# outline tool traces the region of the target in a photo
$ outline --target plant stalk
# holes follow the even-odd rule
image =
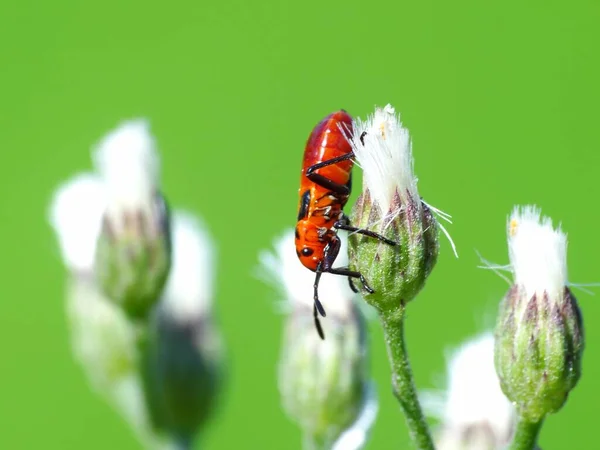
[[[434,450],[434,444],[426,421],[419,402],[407,351],[405,343],[404,328],[405,306],[403,302],[399,309],[390,314],[382,313],[381,317],[392,373],[392,382],[394,393],[402,408],[406,418],[407,424],[412,441],[419,450]]]
[[[510,450],[532,450],[536,448],[536,444],[543,422],[543,420],[534,423],[527,420],[522,417],[519,417],[515,434],[510,446]]]

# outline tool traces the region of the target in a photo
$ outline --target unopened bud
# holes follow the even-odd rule
[[[396,243],[396,245],[356,233],[350,235],[350,269],[361,272],[374,292],[364,294],[365,300],[380,310],[390,312],[398,308],[400,301],[407,302],[414,298],[422,288],[437,259],[438,251],[438,223],[431,210],[420,198],[417,189],[417,182],[413,172],[413,158],[408,130],[403,127],[393,108],[389,105],[382,109],[378,108],[365,122],[359,119],[354,122],[351,143],[358,163],[363,169],[363,191],[352,211],[352,225],[375,232]]]
[[[158,300],[168,276],[170,264],[169,216],[165,201],[158,189],[159,162],[154,143],[145,121],[131,121],[123,124],[101,142],[95,154],[96,165],[106,187],[107,201],[96,252],[95,269],[97,279],[106,296],[119,305],[133,318],[145,317]]]
[[[366,369],[367,350],[365,345],[364,322],[360,312],[353,301],[353,294],[344,277],[324,273],[320,286],[321,297],[327,300],[328,314],[323,326],[327,338],[323,340],[316,334],[313,313],[313,290],[314,274],[300,264],[295,253],[293,232],[289,231],[276,245],[277,255],[266,253],[262,255],[262,263],[278,280],[284,291],[289,309],[286,321],[279,368],[279,384],[283,406],[286,412],[300,427],[304,435],[306,448],[330,448],[346,430],[357,427],[343,437],[344,442],[352,442],[355,448],[360,448],[365,442],[376,412],[376,400],[368,401],[370,393]],[[341,263],[345,260],[345,253],[343,248],[340,253]]]
[[[173,265],[162,301],[153,314],[147,341],[144,345],[144,357],[143,372],[150,415],[156,429],[169,435],[186,448],[191,448],[196,437],[214,410],[221,383],[223,358],[221,339],[214,323],[212,312],[214,253],[211,240],[201,223],[193,216],[176,212],[173,221]]]
[[[541,217],[539,210],[533,207],[515,208],[508,224],[509,254],[515,282],[502,302],[496,330],[495,361],[502,388],[509,399],[514,402],[523,418],[534,423],[541,421],[546,415],[557,411],[562,407],[581,375],[581,361],[584,344],[582,317],[575,298],[567,287],[566,236],[560,229],[553,229],[550,219]]]

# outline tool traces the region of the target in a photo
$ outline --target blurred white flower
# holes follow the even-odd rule
[[[326,338],[322,341],[315,328],[313,313],[313,287],[315,274],[301,264],[295,252],[294,233],[292,229],[275,241],[275,253],[265,251],[259,255],[262,267],[284,298],[288,306],[279,369],[279,385],[283,407],[288,415],[300,428],[303,434],[305,448],[330,448],[354,450],[363,447],[377,412],[377,399],[367,377],[364,320],[353,300],[355,294],[350,290],[346,277],[324,273],[318,291],[328,313],[322,324]],[[340,250],[339,264],[343,265],[346,260],[346,248]]]
[[[199,220],[189,213],[175,212],[173,223],[173,265],[163,298],[151,321],[144,372],[147,384],[154,425],[175,438],[182,448],[190,448],[215,408],[223,375],[223,345],[212,315],[214,252],[212,242],[206,230]]]
[[[174,214],[172,229],[172,265],[165,289],[163,305],[166,313],[172,315],[175,320],[184,321],[205,316],[211,313],[214,285],[215,261],[213,242],[205,227],[198,218],[189,213],[179,211]]]
[[[151,215],[155,207],[155,194],[159,191],[160,175],[160,161],[154,139],[150,133],[149,123],[143,118],[123,122],[101,140],[93,154],[94,163],[97,171],[106,184],[107,200],[107,213],[115,227],[123,226],[124,213],[132,213],[143,210],[144,215]]]
[[[315,273],[303,266],[298,257],[295,250],[295,241],[293,231],[287,231],[274,242],[275,252],[263,251],[259,254],[259,260],[262,270],[261,277],[278,291],[286,303],[284,309],[288,311],[298,308],[306,308],[312,312],[313,301]],[[352,313],[353,303],[350,301],[355,295],[350,288],[346,277],[327,273],[323,273],[319,286],[319,295],[327,311],[327,317],[321,321],[326,325],[327,318],[335,316],[342,318],[348,317]],[[340,251],[336,261],[336,266],[347,266],[348,260],[347,239],[342,238]]]
[[[104,184],[106,203],[95,258],[95,275],[99,286],[107,297],[124,309],[130,317],[137,319],[146,317],[158,301],[169,273],[171,253],[169,235],[169,216],[164,198],[159,190],[160,163],[154,140],[146,120],[139,119],[124,122],[102,140],[93,154],[96,169]]]
[[[494,366],[494,337],[492,333],[486,333],[464,343],[453,353],[448,364],[448,374],[447,389],[445,393],[424,395],[423,403],[429,414],[441,419],[441,426],[436,440],[439,450],[493,450],[502,448],[509,443],[512,436],[516,414],[513,406],[503,393]]]
[[[159,161],[146,121],[138,120],[124,123],[101,142],[94,155],[98,173],[81,174],[60,186],[54,194],[48,217],[58,239],[63,260],[70,273],[67,296],[67,308],[74,354],[94,389],[110,402],[132,427],[145,447],[154,449],[189,448],[196,432],[213,407],[222,360],[222,344],[212,319],[214,249],[211,240],[200,221],[188,213],[176,212],[171,231],[163,199],[158,191]],[[126,307],[132,303],[114,301],[107,293],[112,287],[126,288],[126,298],[135,301],[152,296],[148,311],[156,311],[152,316],[142,315],[133,319]],[[174,264],[171,271],[163,271],[164,279],[149,286],[157,289],[134,289],[143,285],[144,277],[157,277],[158,266],[144,268],[145,252],[150,252],[156,262],[161,254],[169,261],[172,242]],[[157,308],[152,308],[158,299],[162,301]],[[142,279],[134,278],[141,273]]]

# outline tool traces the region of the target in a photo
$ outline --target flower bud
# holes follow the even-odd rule
[[[413,158],[408,130],[403,127],[393,108],[389,105],[382,109],[377,108],[374,114],[365,121],[357,119],[353,125],[351,143],[358,163],[363,169],[363,191],[352,211],[352,225],[375,232],[395,242],[394,246],[377,239],[359,234],[350,234],[350,268],[362,273],[374,292],[364,294],[365,300],[382,311],[394,311],[402,300],[404,304],[414,298],[421,289],[434,266],[438,255],[438,244],[439,225],[430,208],[420,198],[417,189],[417,182],[413,172]]]
[[[173,265],[162,301],[152,315],[148,340],[144,346],[143,375],[150,414],[155,428],[171,436],[185,448],[189,448],[213,411],[221,383],[222,369],[222,343],[212,318],[213,277],[214,254],[210,238],[198,220],[189,214],[175,213],[173,223]]]
[[[159,162],[154,143],[146,122],[139,120],[124,123],[101,142],[95,154],[96,165],[105,185],[106,193],[106,206],[96,252],[95,269],[97,279],[106,296],[123,308],[131,318],[144,318],[158,300],[168,276],[170,264],[169,218],[166,204],[158,189]]]
[[[560,229],[553,229],[550,219],[541,217],[539,210],[533,207],[515,208],[508,223],[508,240],[510,260],[515,282],[502,302],[496,330],[495,357],[496,367],[504,393],[517,406],[519,414],[529,422],[538,423],[548,414],[559,410],[576,384],[581,374],[581,361],[584,344],[582,317],[575,298],[567,287],[566,236]]]
[[[92,174],[83,174],[75,177],[58,188],[51,206],[50,221],[57,235],[65,264],[70,272],[67,294],[67,309],[73,353],[94,390],[110,403],[128,423],[147,448],[164,448],[166,441],[153,430],[150,422],[139,369],[140,357],[138,344],[140,336],[144,331],[139,322],[130,321],[122,309],[105,297],[97,285],[93,272],[94,257],[101,221],[105,208],[105,189],[100,178]]]
[[[349,448],[360,448],[364,443],[374,420],[377,408],[367,380],[366,366],[367,352],[365,344],[364,322],[360,312],[353,301],[353,294],[344,277],[325,273],[321,279],[320,296],[327,305],[328,316],[322,324],[328,339],[321,340],[315,330],[313,311],[313,291],[314,275],[299,262],[295,252],[293,232],[289,231],[276,244],[278,255],[264,253],[261,257],[263,264],[271,274],[277,277],[287,299],[288,310],[279,368],[279,383],[283,406],[286,412],[302,429],[306,448],[331,448],[340,437]],[[343,248],[339,257],[342,265],[346,256]]]
[[[436,437],[436,447],[440,450],[493,450],[505,448],[510,441],[513,434],[515,419],[514,407],[502,392],[494,367],[494,337],[492,333],[485,333],[461,345],[452,355],[448,364],[447,390],[441,395],[437,394],[426,395],[424,399],[431,415],[440,419],[442,423]]]

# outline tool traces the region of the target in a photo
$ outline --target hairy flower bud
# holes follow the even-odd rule
[[[131,121],[123,124],[104,139],[95,153],[95,161],[106,188],[106,206],[96,252],[95,271],[98,282],[107,297],[123,308],[129,316],[136,318],[145,317],[158,300],[168,276],[170,265],[170,249],[169,216],[165,202],[158,189],[159,162],[154,143],[145,121]]]
[[[277,244],[277,256],[265,252],[261,257],[263,266],[272,274],[276,275],[287,297],[289,309],[286,321],[279,370],[279,383],[283,406],[288,415],[300,426],[304,435],[306,448],[332,448],[338,439],[344,447],[336,446],[335,448],[361,448],[373,423],[377,408],[373,390],[369,389],[366,368],[367,353],[365,344],[364,323],[360,312],[352,300],[353,296],[345,278],[325,273],[321,281],[320,291],[322,298],[327,300],[328,311],[327,320],[322,323],[328,339],[323,340],[316,334],[313,313],[313,273],[301,265],[295,253],[293,232],[289,232]],[[343,248],[339,260],[345,260]]]
[[[533,207],[515,208],[508,223],[508,237],[510,261],[514,275],[514,283],[501,304],[496,331],[495,357],[496,367],[504,393],[516,405],[521,416],[532,423],[540,422],[547,414],[558,411],[562,407],[581,375],[581,361],[584,344],[582,317],[575,298],[567,287],[566,236],[560,229],[553,229],[550,219],[541,217],[539,210]]]
[[[403,127],[393,108],[389,105],[382,109],[378,108],[365,122],[357,118],[353,126],[354,131],[350,140],[358,163],[364,170],[363,191],[352,211],[352,225],[378,233],[395,242],[395,246],[361,234],[351,234],[350,239],[350,268],[362,273],[374,292],[364,294],[365,300],[382,311],[392,311],[398,308],[400,301],[407,302],[414,298],[421,289],[437,260],[439,225],[430,208],[419,196],[413,169],[413,158],[408,130]]]

